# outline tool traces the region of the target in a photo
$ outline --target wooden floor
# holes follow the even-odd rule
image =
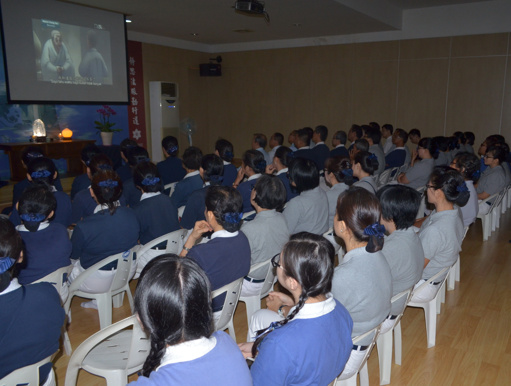
[[[457,283],[455,291],[448,291],[441,313],[437,318],[436,347],[427,350],[424,314],[422,309],[408,308],[402,320],[403,342],[403,355],[402,366],[392,365],[391,385],[511,385],[511,242],[511,209],[501,219],[501,226],[486,242],[482,242],[482,232],[480,219],[470,228],[465,239],[461,256],[461,282]],[[72,305],[73,322],[69,327],[69,335],[74,348],[88,336],[99,330],[99,322],[96,310],[80,308],[81,298],[74,298]],[[235,314],[234,322],[238,342],[244,341],[247,333],[247,323],[244,303],[240,303]],[[369,360],[370,385],[379,385],[378,351],[374,350]],[[58,384],[63,386],[68,358],[61,350],[55,363]],[[81,370],[78,385],[106,385],[105,381]],[[113,311],[114,322],[131,315],[125,298],[124,306]],[[133,282],[131,286],[134,291],[137,282]],[[137,379],[135,374],[129,380]]]

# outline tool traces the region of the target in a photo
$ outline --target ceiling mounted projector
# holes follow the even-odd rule
[[[235,11],[247,14],[249,15],[264,16],[267,22],[269,22],[269,16],[265,9],[265,3],[260,1],[254,0],[237,0],[234,5]]]

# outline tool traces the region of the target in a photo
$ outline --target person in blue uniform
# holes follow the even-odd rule
[[[37,146],[28,146],[22,150],[22,157],[21,161],[24,168],[27,169],[30,161],[36,158],[44,157],[44,153],[41,147]],[[21,181],[17,182],[13,187],[12,210],[15,206],[24,190],[30,185],[30,181],[26,178]],[[60,179],[57,174],[57,177],[54,182],[55,188],[59,191],[63,191],[63,188]]]
[[[315,145],[312,149],[312,153],[314,154],[315,162],[321,174],[324,168],[326,160],[330,157],[330,151],[328,147],[325,143],[326,139],[328,135],[328,129],[325,125],[320,125],[315,128],[312,139]]]
[[[313,161],[317,168],[316,156],[313,152],[310,146],[311,138],[309,134],[308,128],[303,128],[298,130],[296,135],[295,144],[298,149],[294,153],[294,158],[300,158],[307,159]]]
[[[39,283],[26,286],[20,285],[15,275],[18,263],[22,263],[23,259],[22,251],[23,247],[23,241],[11,223],[6,218],[0,218],[0,335],[1,339],[0,362],[0,380],[15,370],[38,362],[55,353],[59,348],[59,342],[61,331],[65,316],[58,293],[51,283]],[[52,364],[50,363],[41,367],[39,372],[41,384],[53,380]]]
[[[84,219],[77,224],[71,237],[72,247],[71,258],[76,260],[68,281],[71,282],[86,269],[112,255],[127,251],[138,243],[140,228],[135,212],[131,208],[121,207],[115,205],[122,193],[122,182],[119,176],[112,170],[99,171],[92,176],[91,193],[97,204],[94,214]],[[116,263],[110,263],[91,276],[81,285],[81,290],[93,293],[105,292],[110,286],[115,273]],[[97,308],[94,302],[82,303],[84,308]],[[136,264],[133,264],[132,272],[135,272]]]
[[[266,169],[266,174],[275,174],[283,183],[286,190],[286,202],[292,199],[298,195],[298,192],[290,184],[288,176],[288,167],[290,163],[294,158],[294,154],[291,149],[285,146],[280,146],[276,151],[273,160],[272,164],[268,165]]]
[[[53,161],[45,157],[38,157],[29,162],[27,173],[27,179],[34,185],[43,185],[52,192],[57,202],[57,206],[55,213],[54,221],[68,227],[71,223],[71,214],[72,210],[71,205],[71,199],[66,193],[56,190],[54,183],[57,176],[57,172]],[[15,226],[22,224],[18,211],[15,207],[11,214],[10,219]]]
[[[139,280],[135,295],[135,311],[144,329],[151,338],[151,347],[138,380],[129,384],[138,386],[161,385],[193,385],[206,384],[216,386],[251,386],[252,382],[249,370],[236,344],[226,333],[221,331],[213,332],[213,319],[211,305],[211,286],[205,272],[192,259],[184,259],[172,254],[165,254],[151,261],[144,270]]]
[[[207,191],[210,186],[222,185],[224,168],[222,160],[216,154],[207,154],[202,159],[199,172],[204,184],[203,188],[195,191],[189,196],[180,223],[181,227],[185,229],[192,229],[197,221],[205,220],[205,199]]]
[[[340,156],[345,157],[349,157],[349,153],[347,148],[345,147],[347,139],[347,134],[343,131],[337,131],[334,135],[332,139],[332,144],[334,147],[330,152],[330,157]]]
[[[22,267],[18,276],[19,283],[23,285],[32,283],[59,269],[70,265],[71,245],[66,227],[51,220],[56,208],[57,202],[52,193],[45,186],[34,186],[27,188],[20,199],[18,208],[22,224],[17,227],[25,245],[25,256],[26,266]]]
[[[132,177],[123,181],[123,196],[126,201],[127,205],[132,208],[136,207],[140,202],[140,200],[142,193],[135,185],[133,178],[133,170],[139,163],[144,162],[150,162],[149,154],[146,149],[140,146],[136,146],[129,149],[127,153],[128,155],[127,159],[132,172],[131,171]]]
[[[327,385],[341,373],[350,355],[352,344],[351,334],[353,322],[346,308],[331,295],[333,273],[334,249],[330,242],[321,236],[303,232],[291,237],[280,254],[273,257],[272,262],[276,270],[279,282],[292,296],[279,292],[271,292],[267,301],[268,309],[256,312],[252,320],[257,320],[261,314],[269,314],[268,319],[275,321],[267,328],[258,331],[255,342],[239,344],[240,348],[245,358],[256,358],[251,368],[254,385]]]
[[[395,167],[399,167],[405,164],[406,156],[405,144],[406,144],[408,138],[408,134],[404,130],[400,129],[396,129],[392,135],[392,142],[395,148],[386,155],[385,158],[386,165],[385,169],[387,169]]]
[[[208,190],[206,196],[206,220],[197,222],[185,243],[181,252],[181,256],[186,256],[196,261],[206,273],[210,281],[213,291],[249,274],[251,254],[248,238],[240,231],[242,212],[242,199],[240,193],[232,187],[212,186]],[[213,299],[212,306],[215,313],[222,310],[225,295],[221,295]],[[213,232],[209,242],[195,245],[204,233]]]
[[[165,160],[158,163],[157,165],[158,171],[162,180],[162,185],[165,185],[182,180],[186,173],[182,165],[182,160],[178,157],[179,147],[177,138],[171,136],[167,136],[161,142],[163,153],[166,158]]]
[[[71,200],[73,200],[77,193],[81,191],[89,188],[90,184],[90,178],[86,172],[76,177],[73,181],[71,189]],[[83,164],[88,167],[92,158],[96,155],[101,154],[101,150],[97,146],[93,144],[88,144],[82,149],[81,154],[81,159]]]
[[[140,203],[134,209],[137,218],[140,226],[140,233],[139,240],[141,244],[145,244],[163,235],[180,229],[177,209],[173,204],[169,196],[162,194],[162,185],[157,166],[149,162],[141,162],[134,168],[134,180],[135,186],[142,192]],[[137,256],[137,274],[139,275],[142,270],[148,262],[159,254],[159,248],[164,249],[166,245],[158,245],[140,256]]]
[[[232,143],[224,139],[219,139],[215,144],[215,154],[222,159],[224,168],[223,179],[222,185],[225,186],[232,186],[232,185],[236,179],[238,171],[236,167],[232,163],[234,156],[234,151]]]
[[[182,180],[177,183],[173,192],[171,192],[171,199],[176,208],[186,205],[187,200],[190,194],[196,190],[203,188],[203,182],[199,173],[202,157],[202,153],[199,148],[192,146],[183,151],[183,166],[186,172],[186,174]]]
[[[120,142],[120,148],[121,158],[123,163],[120,167],[115,170],[123,182],[123,183],[128,179],[132,178],[132,170],[129,164],[128,159],[128,154],[129,150],[138,146],[138,144],[133,139],[127,138]]]
[[[233,186],[233,187],[237,188],[241,195],[243,200],[243,213],[249,212],[254,210],[251,204],[251,193],[256,181],[265,171],[267,165],[262,153],[256,150],[247,150],[243,156],[243,162]],[[248,178],[244,182],[240,182],[246,177]]]

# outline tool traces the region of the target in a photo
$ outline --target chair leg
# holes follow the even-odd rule
[[[447,290],[450,291],[454,290],[455,288],[455,281],[456,267],[454,266],[449,270],[448,274],[447,285]]]
[[[460,267],[461,263],[460,261],[460,257],[459,255],[455,266],[455,280],[459,282],[460,282]]]
[[[350,378],[343,380],[341,380],[337,381],[336,386],[357,386],[357,382],[358,374],[359,373],[355,374]]]
[[[72,352],[72,346],[70,342],[69,336],[67,330],[66,331],[64,326],[63,329],[64,329],[62,335],[64,350],[67,356],[71,356]]]
[[[100,294],[96,294],[100,324],[100,330],[112,324],[112,298],[110,293],[104,293]]]
[[[437,310],[436,312],[437,299],[435,298],[429,302],[424,304],[424,309],[426,322],[426,326],[427,338],[428,348],[434,347],[436,342],[436,322]]]
[[[489,236],[490,230],[490,226],[491,228],[490,221],[488,213],[487,215],[484,215],[481,219],[482,223],[483,235],[483,241],[487,241]]]
[[[132,314],[134,310],[134,302],[133,297],[130,290],[129,285],[126,290],[127,295],[129,303],[131,310]]]
[[[392,356],[392,352],[393,338],[392,329],[383,334],[380,334],[377,339],[377,347],[379,363],[380,377],[380,385],[386,385],[390,383],[391,374]]]
[[[124,292],[122,292],[112,296],[112,301],[114,309],[115,308],[119,308],[123,306],[124,294]]]
[[[106,379],[107,386],[113,386],[126,385],[128,381],[127,375],[126,371],[120,370],[115,370],[113,371],[106,371],[100,375]]]
[[[393,335],[394,333],[394,350],[395,362],[397,365],[401,365],[402,361],[402,335],[400,321],[394,328]]]
[[[229,334],[234,341],[235,342],[236,342],[236,338],[235,331],[233,323],[233,319],[231,316],[231,321],[230,319],[227,329],[228,327]]]
[[[253,314],[257,311],[261,309],[261,299],[257,296],[252,296],[254,297],[250,297],[246,298],[245,303],[246,305],[247,321],[249,325]]]
[[[367,364],[367,360],[366,362],[359,372],[360,380],[360,386],[369,386],[369,378]]]

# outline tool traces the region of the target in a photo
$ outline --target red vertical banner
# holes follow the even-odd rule
[[[129,130],[129,136],[137,142],[141,146],[147,149],[147,137],[145,123],[145,108],[144,93],[143,74],[142,51],[142,45],[140,42],[132,41],[128,41],[128,69],[129,81],[130,103],[128,106]]]

